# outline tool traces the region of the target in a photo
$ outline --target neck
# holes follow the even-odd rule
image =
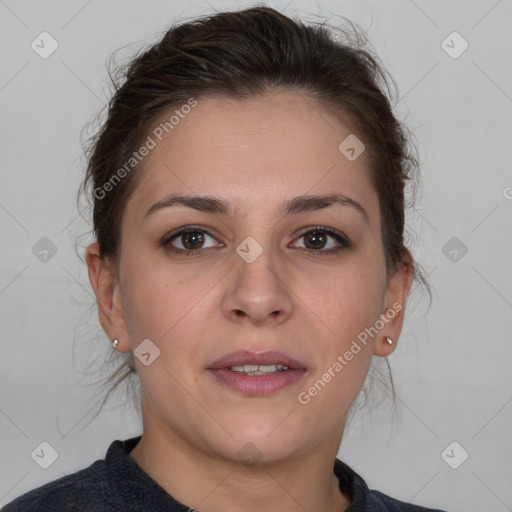
[[[335,440],[326,447],[322,446],[303,456],[282,462],[259,463],[253,466],[220,457],[214,457],[192,445],[174,432],[170,432],[145,421],[143,437],[130,454],[144,471],[177,501],[202,512],[227,511],[260,512],[264,510],[279,510],[283,512],[293,512],[306,510],[310,512],[324,511],[345,512],[351,502],[339,490],[339,481],[332,471],[340,439]]]

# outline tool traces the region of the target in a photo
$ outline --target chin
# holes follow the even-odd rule
[[[223,446],[222,450],[225,456],[232,460],[250,465],[258,463],[271,463],[285,460],[296,452],[307,440],[301,439],[300,428],[297,432],[295,424],[293,429],[280,423],[284,419],[273,415],[272,420],[264,421],[258,423],[250,422],[231,423],[229,430],[234,436],[228,440],[228,446]]]

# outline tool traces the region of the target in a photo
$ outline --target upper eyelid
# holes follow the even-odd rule
[[[218,239],[220,235],[216,235],[214,230],[210,228],[203,227],[191,225],[192,226],[184,226],[173,231],[163,237],[163,240],[168,242],[179,236],[184,234],[190,231],[199,231],[203,232],[209,236],[213,238]]]

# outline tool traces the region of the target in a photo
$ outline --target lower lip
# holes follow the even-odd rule
[[[305,370],[292,369],[267,375],[248,375],[227,369],[208,369],[219,381],[232,389],[245,395],[254,396],[262,396],[271,394],[295,383],[303,377],[306,372]]]

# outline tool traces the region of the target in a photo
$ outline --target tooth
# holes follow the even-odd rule
[[[259,367],[259,371],[262,372],[273,372],[277,370],[277,369],[276,365],[260,365]]]
[[[290,368],[284,365],[274,364],[276,365],[239,365],[231,366],[230,370],[247,374],[248,375],[263,375],[287,370]]]

